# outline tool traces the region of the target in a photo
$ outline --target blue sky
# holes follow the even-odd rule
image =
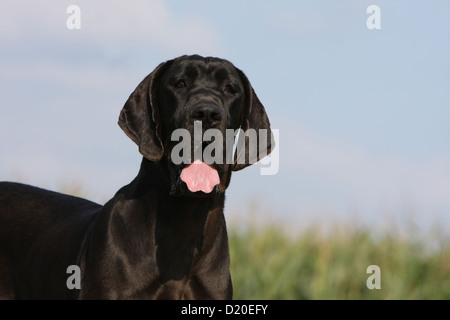
[[[258,207],[260,215],[301,225],[312,221],[349,220],[357,219],[370,224],[387,225],[403,218],[419,225],[448,220],[450,213],[450,38],[450,3],[445,1],[246,1],[72,1],[50,0],[43,1],[3,0],[0,4],[0,111],[0,180],[15,180],[57,190],[67,183],[81,184],[90,199],[103,203],[136,175],[141,160],[136,147],[116,125],[120,109],[137,84],[161,62],[183,54],[198,54],[225,57],[246,73],[269,115],[273,127],[280,131],[280,170],[276,176],[260,176],[258,165],[234,174],[227,196],[227,214],[231,217],[248,217],[248,208]],[[81,8],[81,30],[66,29],[67,7],[75,3]],[[374,3],[381,8],[381,30],[368,30],[366,8]]]

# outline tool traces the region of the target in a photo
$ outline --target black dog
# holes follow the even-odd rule
[[[131,183],[119,190],[115,196],[103,206],[84,199],[53,192],[22,184],[5,182],[0,183],[0,298],[37,299],[232,299],[232,288],[229,266],[230,261],[226,227],[223,211],[225,198],[224,193],[229,184],[232,171],[241,170],[271,152],[274,146],[268,118],[264,109],[245,75],[228,61],[216,58],[204,58],[196,55],[180,57],[161,64],[143,80],[130,96],[120,114],[119,125],[138,146],[143,158],[139,173]],[[173,130],[182,128],[195,135],[195,121],[201,121],[203,131],[214,128],[225,134],[226,129],[256,129],[258,140],[267,139],[267,150],[258,149],[256,159],[244,153],[245,161],[239,163],[235,154],[232,164],[227,162],[207,164],[194,158],[195,145],[188,156],[193,164],[174,162],[172,152],[178,141],[172,141]],[[68,288],[68,266],[78,266],[81,271],[81,288]],[[259,135],[259,129],[266,129],[268,136]],[[203,142],[201,151],[210,144]]]

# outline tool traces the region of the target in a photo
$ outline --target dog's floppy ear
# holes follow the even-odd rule
[[[159,113],[155,91],[157,80],[167,67],[169,62],[162,63],[141,82],[127,100],[120,114],[118,123],[121,128],[127,135],[131,139],[138,145],[140,153],[149,160],[156,162],[160,160],[164,152],[161,136],[161,131],[159,123]]]
[[[270,128],[270,123],[264,107],[257,96],[248,79],[242,71],[236,68],[244,85],[245,93],[245,104],[241,126],[242,132],[240,133],[233,165],[232,170],[237,171],[242,169],[255,163],[266,156],[271,153],[275,146],[275,144],[272,132]],[[249,146],[251,142],[254,146]]]

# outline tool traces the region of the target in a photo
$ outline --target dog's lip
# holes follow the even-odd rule
[[[214,163],[211,164],[204,162],[211,167],[215,170],[216,170],[219,176],[220,177],[224,171],[224,169],[222,166],[222,165]],[[181,173],[183,170],[184,169],[190,166],[194,161],[192,163],[186,164],[176,165],[175,167],[177,175],[177,178],[180,178]]]
[[[189,166],[197,160],[194,160],[189,163],[185,163],[177,164],[171,163],[172,166],[180,173],[181,173],[181,171]],[[202,160],[199,160],[203,162],[204,162],[214,169],[218,171],[219,175],[224,170],[223,168],[223,164],[219,164],[214,162],[212,163],[208,163]]]

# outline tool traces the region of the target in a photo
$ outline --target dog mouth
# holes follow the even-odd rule
[[[171,177],[171,189],[170,194],[177,196],[185,196],[204,197],[218,193],[219,193],[219,187],[221,182],[220,178],[224,169],[222,165],[214,162],[215,150],[214,148],[211,152],[211,159],[205,151],[205,149],[212,143],[204,141],[200,144],[195,144],[195,141],[192,141],[190,158],[188,162],[177,163],[171,154],[169,162],[169,169]]]
[[[219,192],[220,177],[217,169],[201,160],[195,160],[194,162],[184,167],[178,166],[172,167],[170,171],[172,183],[170,193],[171,195],[182,196],[188,196],[203,197],[215,194]]]
[[[212,192],[216,185],[220,183],[219,175],[217,170],[204,162],[199,160],[195,160],[194,162],[181,170],[180,179],[185,182],[189,191],[194,192],[198,192],[200,191],[207,194]]]

